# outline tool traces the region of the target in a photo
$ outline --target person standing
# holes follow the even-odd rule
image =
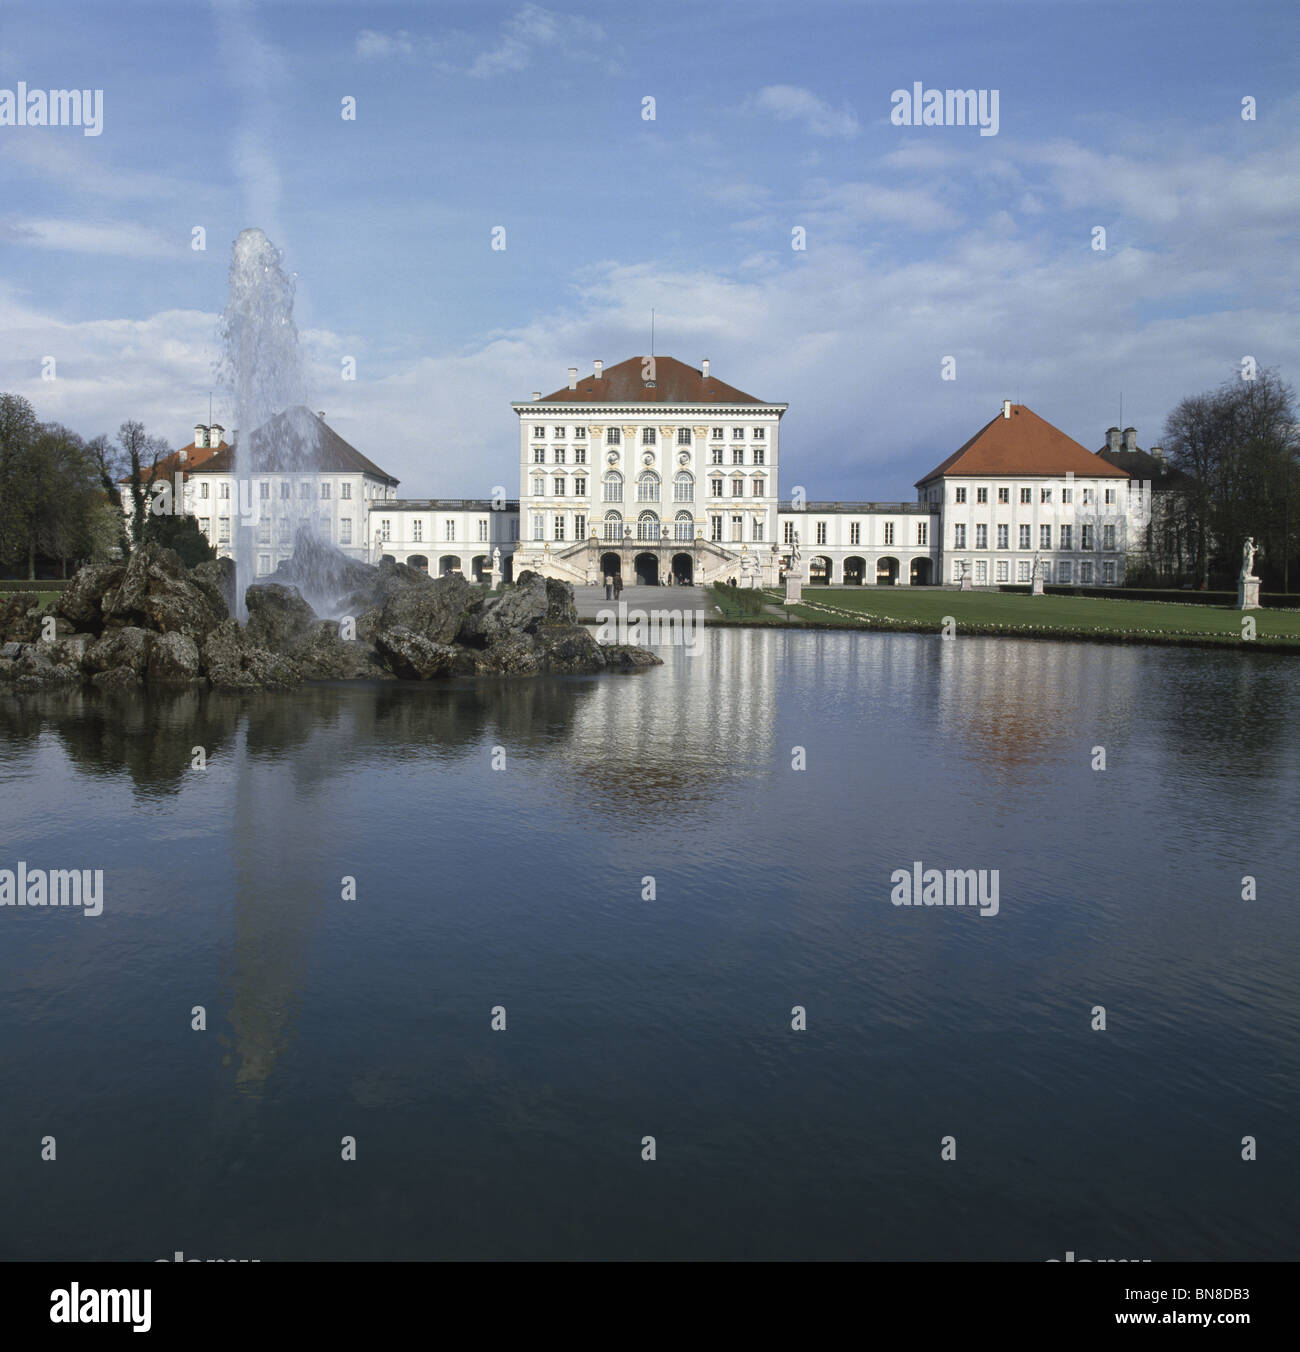
[[[604,579],[605,593],[605,599],[612,599],[613,592],[612,581],[610,575],[605,575]]]
[[[613,577],[613,598],[617,601],[621,594],[622,588],[621,573],[616,573]]]

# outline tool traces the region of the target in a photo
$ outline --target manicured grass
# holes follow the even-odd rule
[[[1188,643],[1222,643],[1241,645],[1243,612],[1228,608],[1106,598],[1023,595],[980,591],[914,590],[907,588],[817,588],[804,586],[804,604],[787,608],[791,616],[817,623],[836,623],[848,626],[938,631],[947,615],[956,621],[956,632]],[[1300,611],[1260,610],[1249,612],[1255,623],[1256,642],[1300,647]]]

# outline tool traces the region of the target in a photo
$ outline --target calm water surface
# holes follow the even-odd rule
[[[1274,656],[916,636],[710,631],[700,656],[666,650],[667,666],[636,676],[392,687],[319,686],[289,695],[110,699],[84,694],[0,699],[0,867],[103,868],[105,913],[0,909],[0,1257],[64,1259],[245,1258],[815,1258],[1040,1260],[1065,1255],[1162,1259],[1300,1258],[1297,820],[1300,815],[1300,666]],[[891,906],[890,873],[913,863],[1000,871],[1000,913]],[[791,1031],[791,1006],[806,1006],[808,1031]],[[43,1136],[57,1138],[57,1163],[40,1162]],[[1240,1160],[1244,1135],[1258,1138],[1258,1162]],[[340,1161],[342,1136],[357,1138],[357,1162]],[[940,1160],[941,1137],[957,1137],[957,1161]],[[193,1006],[207,1008],[207,1032],[190,1031]],[[494,1005],[507,1008],[507,1032],[490,1029]],[[655,1136],[658,1160],[642,1162],[642,1137]]]

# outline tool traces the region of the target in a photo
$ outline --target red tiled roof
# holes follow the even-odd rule
[[[204,465],[221,451],[230,449],[224,441],[217,447],[197,447],[192,443],[178,451],[172,452],[158,461],[157,466],[142,466],[141,478],[143,482],[151,482],[155,472],[163,479],[171,479],[177,472],[190,472],[200,465]],[[129,473],[118,480],[119,485],[126,485],[130,483]]]
[[[563,403],[731,404],[738,403],[761,404],[765,402],[713,377],[704,378],[702,371],[672,357],[662,356],[652,357],[632,357],[605,369],[599,380],[592,373],[578,379],[576,389],[564,387],[544,396],[540,402]],[[645,363],[652,360],[654,364],[654,384],[648,388],[643,372]]]
[[[1095,455],[1025,406],[1012,404],[1009,418],[1000,412],[961,447],[917,483],[918,487],[940,476],[978,476],[985,475],[1060,476],[1129,478],[1126,472]]]
[[[275,415],[252,434],[251,442],[260,448],[265,441],[270,450],[260,467],[268,472],[297,470],[303,465],[310,444],[311,468],[327,473],[364,473],[395,486],[400,482],[358,451],[308,409],[300,406]],[[161,459],[157,472],[169,478],[177,472],[230,473],[235,469],[234,447],[223,441],[217,448],[198,448],[192,445]],[[118,481],[124,485],[130,482],[129,475]],[[184,465],[179,460],[183,452],[187,457]],[[147,482],[151,476],[147,470],[143,476]]]

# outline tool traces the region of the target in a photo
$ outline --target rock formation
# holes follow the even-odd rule
[[[320,579],[322,559],[294,556],[266,581],[247,588],[247,627],[231,618],[234,576],[227,559],[187,570],[173,551],[146,543],[123,562],[87,566],[78,572],[49,615],[40,609],[35,593],[14,593],[0,600],[0,687],[25,691],[84,683],[100,687],[189,686],[227,690],[284,689],[305,680],[427,680],[450,676],[568,674],[632,670],[660,663],[644,648],[600,645],[576,617],[571,586],[527,572],[493,597],[458,575],[434,580],[404,565],[385,562],[376,568],[337,556],[330,582],[348,614],[336,619],[321,619],[293,579]]]

